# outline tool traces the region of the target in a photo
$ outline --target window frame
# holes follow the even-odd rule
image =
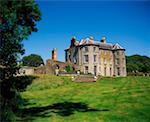
[[[84,49],[85,52],[88,52],[89,51],[88,46],[85,46]]]
[[[84,62],[87,63],[89,62],[89,56],[88,55],[84,55]]]
[[[94,45],[93,50],[93,52],[96,52],[96,47]]]
[[[94,62],[97,62],[97,55],[94,54],[93,56]]]
[[[85,68],[85,74],[88,74],[89,70],[89,67],[87,66],[83,67]]]

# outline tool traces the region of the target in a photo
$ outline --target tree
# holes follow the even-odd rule
[[[41,15],[38,6],[34,0],[0,0],[0,86],[1,90],[0,95],[1,114],[1,121],[11,121],[13,117],[10,115],[13,115],[13,110],[12,112],[13,105],[16,100],[17,92],[16,88],[14,84],[15,80],[14,81],[14,76],[19,68],[17,64],[17,63],[19,56],[24,54],[24,51],[22,41],[28,37],[32,32],[37,32],[36,23],[38,21],[41,19]]]
[[[146,56],[134,55],[130,56],[126,56],[127,64],[127,71],[128,73],[133,72],[139,72],[146,73],[150,73],[150,58]]]
[[[42,57],[36,54],[32,54],[28,56],[24,56],[22,60],[23,64],[23,66],[30,66],[37,67],[41,65],[42,64],[44,64],[43,59],[41,58]]]

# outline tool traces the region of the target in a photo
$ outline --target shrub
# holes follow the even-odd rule
[[[67,65],[66,67],[66,71],[69,73],[72,73],[74,71],[72,66],[71,65]]]

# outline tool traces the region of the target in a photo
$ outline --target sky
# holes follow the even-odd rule
[[[49,0],[41,1],[36,1],[39,6],[42,16],[42,20],[37,23],[38,32],[32,34],[28,39],[23,42],[25,50],[26,50],[25,55],[36,54],[40,55],[45,61],[51,57],[51,52],[53,48],[57,48],[57,56],[59,61],[65,61],[65,49],[69,47],[70,43],[71,37],[75,36],[77,40],[81,40],[82,38],[86,38],[91,36],[94,37],[94,40],[99,40],[103,37],[106,37],[108,43],[113,43],[111,44],[119,43],[122,47],[126,49],[126,55],[131,55],[136,54],[145,55],[150,57],[150,2],[146,1],[125,1],[121,2],[117,1],[109,1],[87,0],[73,0],[69,1],[59,0]]]

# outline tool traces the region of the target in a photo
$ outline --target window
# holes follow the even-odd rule
[[[69,58],[69,61],[71,61],[71,55],[69,53],[69,57],[68,55]]]
[[[77,59],[75,57],[73,60],[74,64],[78,63],[77,62]]]
[[[112,61],[112,56],[109,60],[110,65],[112,65],[113,59]]]
[[[119,52],[117,52],[117,55],[119,55]]]
[[[85,66],[85,74],[88,74],[88,66]]]
[[[104,76],[106,76],[106,67],[104,67]]]
[[[104,64],[106,64],[106,59],[104,57]]]
[[[112,68],[110,68],[110,77],[112,74]]]
[[[88,52],[88,47],[83,48],[85,49],[85,52]]]
[[[96,51],[96,47],[93,47],[93,51],[95,52]]]
[[[119,77],[120,73],[120,68],[118,66],[117,70],[117,74]]]
[[[96,57],[98,56],[94,55],[94,62],[96,62]]]
[[[119,58],[116,59],[116,64],[119,65]]]
[[[125,58],[122,58],[122,61],[124,65],[125,63]]]
[[[56,69],[59,69],[60,67],[60,66],[56,64]]]
[[[88,55],[84,55],[84,61],[87,62],[89,61]]]

